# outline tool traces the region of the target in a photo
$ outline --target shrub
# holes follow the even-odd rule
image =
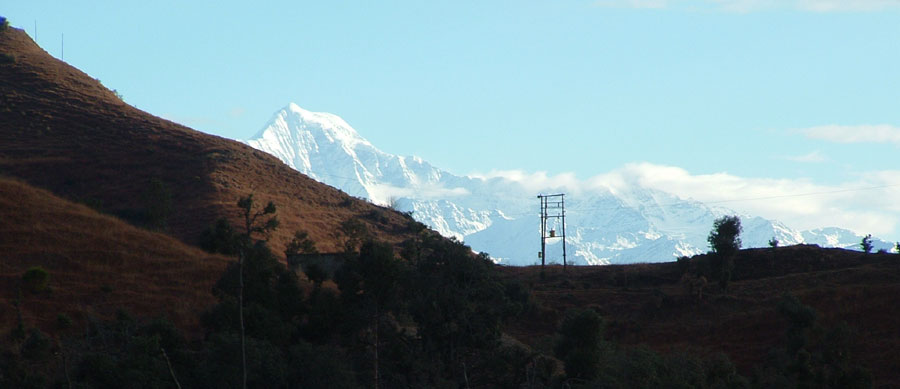
[[[41,360],[46,360],[50,355],[52,344],[49,337],[38,329],[34,328],[21,347],[21,354],[27,359],[40,361]]]
[[[871,234],[867,234],[866,236],[862,238],[862,240],[860,244],[860,248],[866,253],[871,253],[871,252],[873,248],[872,242],[872,238]]]
[[[603,352],[603,335],[605,323],[599,314],[589,309],[568,311],[565,318],[561,324],[559,331],[560,338],[554,350],[557,357],[565,363],[565,370],[568,377],[586,380],[594,379],[599,373],[601,366],[600,364]]]
[[[238,235],[230,224],[227,219],[221,218],[216,221],[214,225],[206,229],[202,234],[200,240],[200,247],[210,253],[218,253],[226,255],[236,255],[238,252]]]
[[[7,18],[2,16],[0,16],[0,32],[6,31],[9,27],[9,23]]]
[[[45,291],[49,282],[49,273],[41,267],[36,266],[30,268],[23,273],[22,279],[26,290],[33,293],[37,293]]]
[[[690,267],[691,258],[687,256],[682,256],[677,258],[677,264],[679,271],[679,273],[683,275],[687,273]]]
[[[57,324],[60,329],[64,329],[71,328],[73,323],[72,319],[67,315],[66,314],[60,313],[57,317]]]
[[[299,254],[309,254],[318,253],[315,243],[310,239],[308,233],[305,231],[296,231],[292,240],[287,246],[285,252],[286,257],[290,258],[292,256]]]
[[[309,280],[314,283],[315,287],[320,287],[323,282],[328,279],[328,273],[320,265],[315,263],[311,263],[303,266],[303,270]]]
[[[12,54],[4,53],[0,53],[0,64],[4,64],[15,63],[16,59]]]

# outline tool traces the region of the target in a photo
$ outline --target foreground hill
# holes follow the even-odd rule
[[[900,374],[896,369],[900,361],[895,351],[900,345],[900,309],[895,302],[900,290],[900,254],[866,254],[854,251],[800,245],[780,248],[742,250],[735,262],[735,279],[725,293],[712,282],[707,285],[700,301],[690,295],[681,277],[682,272],[677,263],[621,265],[590,267],[548,268],[545,277],[540,277],[540,267],[502,267],[503,273],[530,286],[541,308],[540,314],[514,324],[509,332],[539,350],[547,352],[562,314],[569,308],[592,308],[607,319],[607,337],[625,344],[646,344],[660,351],[689,349],[701,353],[725,352],[746,375],[765,361],[772,348],[784,343],[788,322],[777,311],[778,304],[785,294],[794,295],[803,303],[816,309],[823,326],[845,322],[852,331],[851,358],[870,370],[876,386],[893,387],[900,385]],[[702,260],[704,256],[697,256],[691,261]]]
[[[352,218],[361,219],[375,237],[395,243],[400,241],[409,220],[402,215],[353,198],[338,190],[315,181],[293,170],[275,158],[237,142],[205,134],[149,114],[126,104],[97,80],[46,53],[20,29],[8,28],[0,34],[0,51],[6,59],[0,65],[0,172],[18,178],[68,199],[88,204],[138,225],[147,224],[151,209],[161,201],[161,193],[168,192],[172,208],[163,221],[172,235],[186,242],[196,243],[204,230],[220,217],[229,217],[236,225],[238,213],[235,204],[238,198],[253,193],[260,202],[273,201],[278,207],[281,226],[271,237],[272,248],[279,254],[296,230],[306,230],[322,251],[332,251],[340,247],[343,237],[337,231],[341,223]]]
[[[166,235],[150,232],[130,225],[118,219],[98,213],[89,207],[64,200],[48,192],[8,178],[0,178],[0,280],[0,320],[0,333],[7,334],[17,319],[11,304],[16,300],[23,273],[31,267],[40,266],[50,274],[49,290],[37,293],[23,292],[21,302],[22,319],[27,326],[36,326],[51,333],[58,329],[58,315],[65,315],[79,323],[90,317],[108,318],[120,308],[147,317],[165,315],[182,328],[197,330],[199,313],[216,302],[211,289],[231,259],[206,253]]]

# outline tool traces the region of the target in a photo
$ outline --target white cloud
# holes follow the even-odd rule
[[[799,0],[797,3],[800,9],[817,12],[855,11],[875,11],[900,8],[900,0]]]
[[[504,179],[513,181],[526,189],[536,193],[541,192],[545,193],[550,191],[561,190],[578,191],[582,189],[583,183],[576,177],[574,173],[563,173],[553,176],[549,176],[546,172],[542,171],[531,173],[525,172],[521,170],[493,170],[485,174],[478,173],[470,174],[469,176],[488,180],[493,179]]]
[[[816,150],[806,154],[801,155],[789,156],[785,156],[781,158],[783,159],[795,162],[806,163],[818,163],[826,161],[827,159],[820,151]]]
[[[854,181],[831,185],[819,184],[807,179],[751,178],[735,176],[727,173],[693,174],[682,168],[648,163],[632,163],[607,173],[581,180],[569,173],[549,177],[545,172],[527,173],[520,171],[495,171],[479,177],[512,180],[536,192],[551,188],[576,195],[608,189],[614,192],[622,192],[642,187],[655,189],[673,194],[684,199],[691,199],[712,205],[726,207],[741,213],[782,221],[791,227],[802,230],[823,227],[835,226],[894,240],[900,238],[900,170],[875,171],[864,174]]]
[[[243,116],[246,112],[246,109],[242,107],[234,107],[228,111],[228,115],[232,118],[239,118]]]
[[[860,125],[854,126],[832,125],[820,126],[797,130],[808,138],[823,140],[838,143],[893,143],[900,146],[900,127],[893,126],[885,124],[879,125]]]
[[[738,12],[743,13],[763,10],[782,9],[789,9],[810,12],[869,12],[896,9],[900,9],[900,0],[598,0],[594,4],[602,7],[654,9],[672,8],[687,9],[711,9],[729,12]]]
[[[633,8],[656,9],[666,8],[669,4],[669,0],[598,0],[595,4],[602,7],[623,8]]]
[[[465,188],[447,188],[438,184],[426,185],[421,185],[413,187],[398,187],[387,184],[381,184],[372,186],[366,188],[373,202],[378,204],[389,205],[392,199],[404,197],[422,199],[442,199],[463,196],[470,194]]]

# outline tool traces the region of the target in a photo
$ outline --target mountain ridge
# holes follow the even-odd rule
[[[96,79],[48,54],[22,30],[10,27],[0,34],[0,51],[13,60],[0,64],[0,119],[0,172],[72,201],[87,203],[139,226],[146,214],[147,198],[155,181],[170,190],[171,210],[166,224],[168,233],[189,244],[197,244],[204,231],[222,217],[240,226],[240,212],[236,205],[238,199],[253,193],[259,202],[272,201],[277,207],[281,227],[269,236],[274,252],[281,253],[296,231],[307,231],[322,252],[342,250],[344,238],[339,231],[340,224],[351,218],[361,219],[375,238],[397,244],[412,234],[407,231],[408,217],[355,198],[297,172],[273,156],[232,140],[200,132],[155,116],[128,105]],[[374,212],[385,217],[366,218]]]
[[[383,152],[363,137],[345,121],[332,119],[338,115],[310,113],[294,103],[289,104],[274,114],[272,119],[251,139],[244,141],[248,145],[276,156],[299,171],[342,189],[355,196],[413,213],[414,217],[442,234],[464,240],[476,250],[488,252],[502,264],[529,265],[538,262],[539,236],[537,202],[532,199],[537,193],[566,192],[566,187],[531,188],[518,181],[502,177],[481,177],[459,176],[440,169],[418,157],[404,157]],[[706,238],[715,218],[736,212],[720,207],[713,207],[669,193],[641,186],[634,182],[622,187],[598,187],[589,192],[571,193],[567,198],[570,255],[568,261],[583,264],[601,264],[669,261],[679,256],[706,252]],[[857,248],[862,236],[851,231],[834,227],[805,231],[795,230],[780,222],[750,215],[741,215],[743,222],[745,247],[765,247],[773,236],[783,245],[814,243],[829,247]],[[876,240],[876,249],[890,247],[889,243]],[[296,142],[295,139],[313,139],[317,142]],[[342,137],[324,135],[339,132]],[[330,118],[326,121],[316,121],[317,117]]]

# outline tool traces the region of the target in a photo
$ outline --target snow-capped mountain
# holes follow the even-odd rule
[[[436,168],[420,158],[391,155],[379,150],[339,117],[333,114],[310,112],[292,103],[276,113],[258,133],[245,143],[255,148],[270,153],[302,173],[356,196],[403,211],[412,211],[414,217],[444,235],[462,239],[475,250],[487,252],[496,260],[504,264],[523,265],[539,263],[540,237],[539,206],[534,188],[526,188],[523,182],[505,178],[485,178],[458,176]],[[568,194],[566,198],[567,260],[577,264],[599,264],[670,261],[678,257],[707,251],[707,236],[716,217],[733,212],[634,184],[626,187],[604,188]],[[862,236],[837,227],[798,232],[779,222],[741,214],[743,229],[743,247],[765,247],[773,236],[783,245],[813,243],[829,247],[857,248]],[[547,251],[547,262],[562,262],[561,239],[549,239]],[[542,193],[564,192],[566,188],[539,188]],[[889,243],[875,240],[875,248],[890,247]],[[561,232],[561,226],[551,222],[548,227]]]

